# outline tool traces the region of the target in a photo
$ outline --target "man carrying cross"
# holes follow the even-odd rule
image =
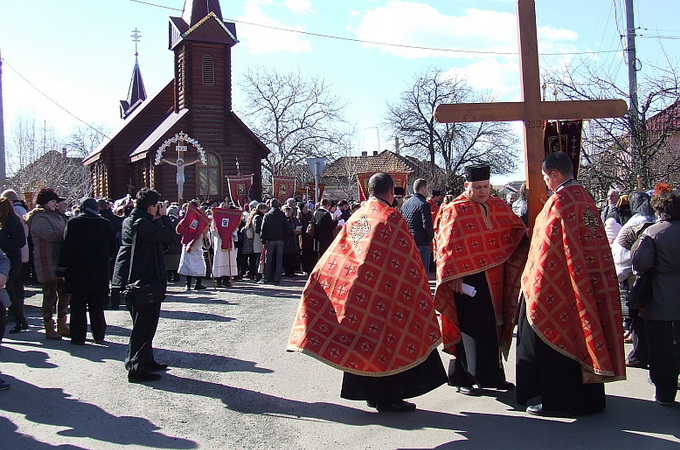
[[[544,159],[542,171],[546,186],[554,192],[536,219],[527,263],[521,278],[522,299],[517,337],[517,402],[524,406],[540,396],[540,402],[527,406],[527,412],[536,415],[569,415],[590,414],[603,410],[606,405],[603,382],[625,379],[622,320],[617,280],[612,255],[598,209],[589,193],[573,178],[573,164],[564,152],[554,152]]]

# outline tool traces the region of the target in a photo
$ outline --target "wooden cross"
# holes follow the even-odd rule
[[[434,112],[435,118],[439,123],[501,121],[524,121],[526,186],[529,191],[528,208],[529,222],[532,227],[535,219],[542,208],[541,198],[545,199],[545,185],[543,180],[541,167],[545,154],[543,138],[543,122],[547,120],[570,119],[587,119],[625,116],[627,108],[625,100],[569,101],[542,101],[540,97],[540,81],[538,59],[538,48],[534,0],[518,0],[517,6],[518,16],[520,62],[520,74],[522,85],[523,102],[512,102],[457,104],[439,105]]]

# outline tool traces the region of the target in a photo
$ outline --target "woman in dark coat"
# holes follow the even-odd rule
[[[632,255],[632,268],[640,276],[652,269],[653,292],[650,299],[640,307],[639,314],[645,321],[645,330],[648,343],[648,358],[650,377],[656,388],[656,402],[665,406],[674,405],[678,387],[677,382],[680,371],[680,297],[678,293],[680,289],[680,199],[672,193],[666,192],[654,196],[651,202],[659,221],[645,230],[640,238],[639,245]]]
[[[23,283],[23,278],[21,274],[23,265],[21,255],[21,249],[26,243],[26,237],[24,228],[19,218],[14,211],[13,202],[6,198],[0,198],[0,248],[6,255],[9,259],[11,264],[6,285],[6,290],[11,302],[10,311],[14,316],[16,320],[15,326],[8,332],[13,334],[28,329],[28,325],[24,312],[24,303],[22,283]]]
[[[115,229],[111,222],[98,214],[97,201],[87,196],[80,201],[80,214],[67,222],[64,234],[64,240],[61,244],[57,265],[57,275],[64,276],[64,292],[71,293],[70,335],[72,344],[81,345],[85,343],[87,332],[87,314],[89,310],[91,328],[94,341],[99,344],[104,342],[106,327],[104,310],[109,288],[110,260],[115,256],[118,247]]]
[[[165,206],[159,202],[160,194],[154,190],[145,189],[138,191],[135,207],[123,224],[122,243],[117,256],[112,283],[112,286],[123,289],[130,283],[140,280],[152,282],[159,280],[164,287],[168,284],[163,254],[163,244],[170,244],[175,238],[175,232],[167,215]],[[160,303],[139,307],[127,303],[133,322],[125,365],[128,372],[128,381],[134,383],[159,380],[161,376],[153,372],[167,370],[167,365],[156,362],[153,354],[152,343],[156,330],[160,313]]]
[[[301,232],[300,236],[301,244],[301,259],[302,271],[306,274],[311,273],[317,261],[317,255],[314,248],[314,237],[309,235],[306,231],[309,225],[314,219],[312,213],[305,202],[300,202],[298,205],[298,217],[301,227]]]
[[[293,216],[293,212],[291,207],[287,205],[282,208],[286,217],[286,226],[284,230],[284,241],[283,262],[284,276],[289,277],[294,277],[299,269],[299,256],[300,252],[298,235],[301,233],[301,225],[297,218]]]

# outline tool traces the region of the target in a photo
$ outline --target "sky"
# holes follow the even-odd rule
[[[396,103],[401,93],[409,88],[417,75],[434,66],[453,76],[464,77],[475,90],[493,93],[500,102],[521,100],[515,0],[220,0],[224,19],[236,22],[239,43],[233,48],[234,110],[243,117],[247,105],[238,85],[246,71],[262,66],[285,72],[295,72],[324,79],[333,93],[347,102],[346,119],[358,129],[352,153],[395,148],[384,122],[387,103]],[[34,118],[39,126],[48,125],[64,137],[83,123],[112,130],[120,128],[119,101],[126,97],[134,62],[135,47],[131,37],[132,29],[140,29],[139,62],[148,95],[152,95],[173,77],[173,54],[168,49],[168,16],[181,16],[183,0],[0,0],[0,50],[3,61],[3,96],[5,139],[8,152],[18,119]],[[626,86],[625,38],[625,0],[573,0],[566,2],[539,0],[536,6],[541,71],[585,57],[616,71]],[[637,49],[642,75],[655,65],[680,67],[680,25],[676,24],[680,11],[679,0],[634,0],[635,24],[638,28]],[[519,171],[492,179],[496,183],[524,179],[522,149],[509,149],[517,154]],[[521,138],[521,126],[515,123],[514,128]]]

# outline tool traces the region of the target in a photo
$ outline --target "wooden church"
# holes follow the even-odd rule
[[[238,117],[232,110],[231,48],[237,43],[235,24],[223,21],[219,0],[185,0],[182,17],[171,17],[169,25],[169,47],[174,53],[174,78],[151,97],[146,97],[140,70],[136,60],[127,100],[121,101],[122,127],[83,161],[89,170],[93,196],[100,198],[121,198],[144,187],[151,187],[159,191],[164,199],[178,200],[178,186],[181,171],[183,199],[202,198],[222,199],[230,194],[225,176],[254,175],[248,195],[249,199],[260,199],[262,190],[261,161],[270,151]],[[188,137],[189,142],[177,142],[177,135]],[[163,162],[159,164],[159,148],[164,148]],[[180,153],[175,144],[183,144],[184,152]],[[176,165],[181,157],[183,163],[181,168]]]

